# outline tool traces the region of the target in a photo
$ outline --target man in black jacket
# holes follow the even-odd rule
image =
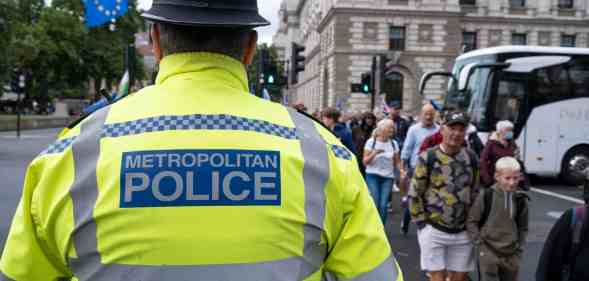
[[[536,274],[536,281],[585,281],[589,280],[589,180],[589,167],[584,171],[588,174],[584,186],[584,198],[586,205],[577,210],[574,208],[567,211],[561,216],[553,227],[547,239],[542,252]],[[575,227],[579,227],[580,231],[580,238],[574,246],[573,243],[575,233]],[[574,215],[579,224],[571,222]],[[584,210],[584,215],[578,215],[583,213]]]
[[[404,142],[409,128],[411,125],[409,121],[408,121],[400,115],[401,111],[401,105],[399,101],[395,101],[391,103],[390,109],[389,118],[395,122],[395,129],[394,140],[397,141],[398,145],[402,148]]]

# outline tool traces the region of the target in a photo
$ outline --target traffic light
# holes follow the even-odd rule
[[[361,86],[362,92],[367,94],[372,92],[372,73],[370,72],[366,72],[361,74]]]
[[[305,69],[305,59],[306,59],[303,53],[305,51],[305,47],[299,45],[295,43],[292,43],[291,54],[290,64],[290,68],[291,84],[297,84],[298,82],[298,73],[304,71]]]
[[[381,55],[379,59],[378,70],[380,74],[380,79],[378,82],[380,86],[381,92],[383,92],[384,87],[384,83],[387,71],[387,64],[389,63],[390,59],[388,59],[386,55]]]
[[[263,78],[264,84],[268,85],[275,84],[278,76],[278,68],[275,62],[270,55],[269,50],[263,49],[260,55],[260,68],[261,78]]]

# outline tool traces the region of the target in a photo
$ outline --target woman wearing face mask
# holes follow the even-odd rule
[[[480,176],[483,186],[488,187],[494,184],[495,165],[498,159],[505,157],[514,157],[522,164],[519,153],[519,149],[514,139],[514,126],[512,122],[505,120],[497,122],[496,131],[492,134],[481,153],[480,160]],[[523,177],[520,185],[523,189],[527,189],[527,182]]]

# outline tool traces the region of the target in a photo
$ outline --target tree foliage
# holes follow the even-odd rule
[[[256,95],[261,96],[260,86],[258,83],[260,78],[258,75],[258,69],[260,66],[260,57],[263,52],[268,52],[270,60],[270,64],[275,65],[277,69],[277,75],[280,76],[284,74],[284,63],[278,60],[279,57],[276,48],[273,46],[269,46],[265,43],[258,45],[252,64],[248,68],[248,76],[250,87],[255,90]],[[280,101],[282,98],[282,86],[278,85],[281,77],[275,77],[275,83],[272,85],[261,85],[267,89],[273,101]],[[258,86],[258,89],[255,87]]]
[[[108,25],[90,29],[85,26],[83,1],[77,0],[53,0],[51,6],[45,6],[43,0],[4,0],[0,2],[0,85],[4,84],[12,68],[22,69],[27,75],[27,86],[25,90],[27,98],[46,100],[52,97],[87,97],[89,80],[94,79],[100,81],[105,78],[109,86],[122,77],[124,70],[124,50],[127,45],[134,42],[134,34],[144,28],[144,23],[135,7],[130,4],[128,11],[123,17],[117,19],[115,30],[111,30]],[[140,59],[136,57],[137,80],[145,77]]]

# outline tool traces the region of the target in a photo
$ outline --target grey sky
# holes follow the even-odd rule
[[[278,13],[280,6],[281,0],[258,0],[258,3],[261,15],[271,22],[270,26],[257,29],[259,33],[259,43],[266,43],[270,44],[272,40],[272,37],[275,33],[278,27]],[[140,8],[146,9],[151,6],[152,0],[138,0]]]

